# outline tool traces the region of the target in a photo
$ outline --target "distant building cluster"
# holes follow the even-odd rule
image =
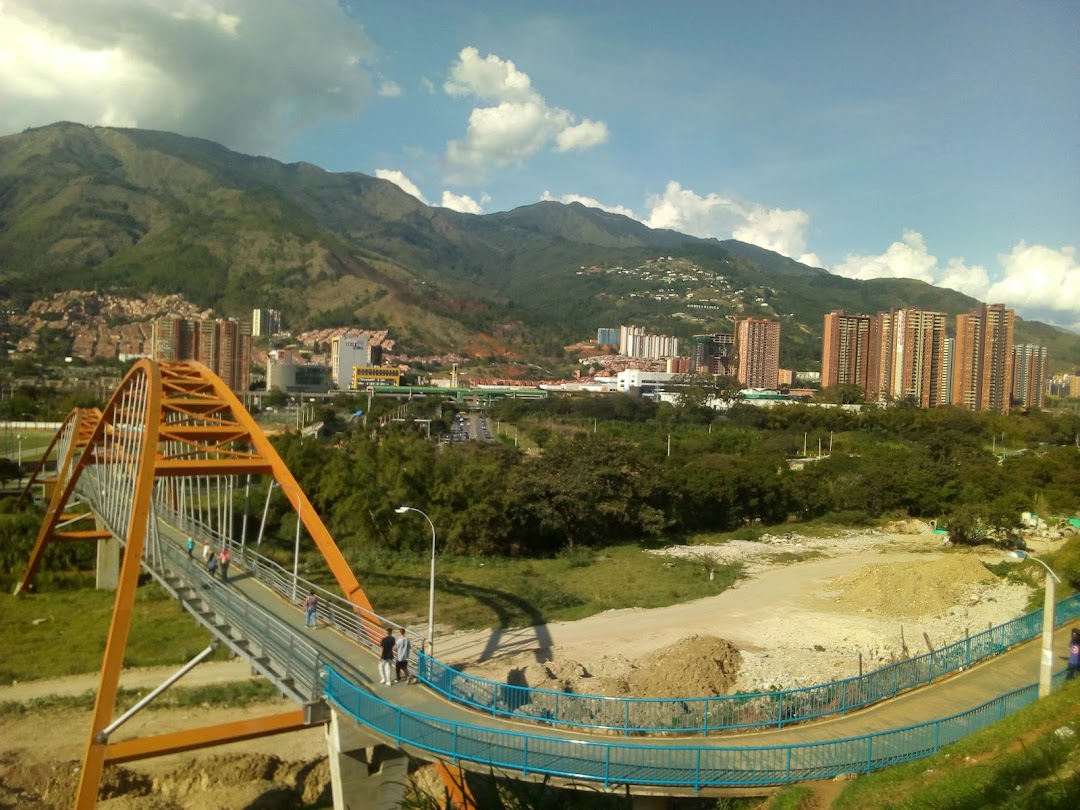
[[[1041,407],[1046,388],[1047,356],[1045,347],[1013,343],[1015,312],[1001,304],[990,305],[980,304],[972,312],[957,316],[954,338],[946,334],[947,317],[946,313],[912,308],[882,312],[872,316],[838,310],[825,315],[821,379],[821,386],[851,385],[860,389],[868,401],[892,401],[908,399],[926,408],[950,404],[970,410],[1008,413],[1011,407]]]
[[[151,358],[156,361],[176,361],[193,360],[204,364],[220,377],[233,392],[247,391],[250,386],[251,344],[251,325],[242,321],[217,319],[188,319],[174,315],[157,318],[152,325]]]
[[[647,333],[642,327],[631,325],[619,327],[619,353],[627,357],[659,360],[679,356],[679,342],[677,338],[669,335]]]

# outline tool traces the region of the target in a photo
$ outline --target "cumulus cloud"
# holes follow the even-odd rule
[[[821,266],[821,261],[816,254],[807,252],[805,234],[810,218],[803,210],[769,209],[757,203],[742,201],[730,196],[713,193],[702,196],[674,181],[669,181],[662,195],[650,195],[647,199],[649,214],[643,221],[648,227],[670,229],[700,237],[731,238],[757,245],[813,266]]]
[[[374,172],[376,177],[390,182],[396,185],[402,190],[414,197],[426,205],[429,204],[417,186],[402,172],[397,170],[383,169],[378,169]]]
[[[484,213],[481,204],[476,201],[468,195],[458,195],[453,193],[448,190],[443,190],[441,207],[443,207],[460,212],[480,215]]]
[[[402,88],[398,83],[390,80],[384,80],[379,83],[378,94],[380,97],[391,98],[396,98],[402,96]]]
[[[987,294],[989,299],[1007,302],[1033,317],[1080,331],[1080,267],[1075,246],[1066,246],[1056,249],[1040,245],[1028,245],[1022,240],[1007,254],[998,254],[998,260],[1003,270],[1003,276],[991,285]]]
[[[607,205],[600,202],[593,198],[576,194],[566,194],[556,197],[549,191],[545,189],[541,199],[547,201],[556,201],[566,204],[577,202],[588,207],[595,208],[608,212],[622,215],[630,218],[637,219],[633,211],[625,206],[617,205]]]
[[[949,258],[943,265],[928,250],[923,236],[917,231],[905,230],[901,240],[890,245],[883,254],[875,255],[848,254],[845,260],[831,269],[834,274],[856,279],[889,278],[910,278],[959,291],[987,303],[1003,303],[1016,309],[1023,317],[1040,320],[1080,331],[1080,317],[1077,303],[1080,299],[1080,265],[1075,247],[1067,246],[1058,249],[1019,242],[1009,254],[998,254],[999,271],[992,276],[982,265],[968,265],[962,257]]]
[[[586,119],[576,126],[570,126],[559,132],[556,136],[556,150],[562,152],[583,150],[606,143],[610,138],[610,133],[605,123]]]
[[[473,97],[489,105],[474,108],[470,114],[464,138],[447,143],[445,160],[458,176],[482,176],[485,170],[523,162],[551,143],[558,152],[583,150],[608,142],[610,135],[606,124],[588,119],[578,122],[573,112],[550,105],[533,87],[529,76],[518,70],[514,63],[492,54],[481,58],[476,47],[465,47],[459,54],[443,87],[448,96]]]
[[[275,154],[290,135],[326,119],[354,117],[372,92],[367,67],[375,52],[363,29],[330,0],[297,3],[288,0],[5,0],[0,5],[0,126],[8,132],[61,120],[162,129],[209,138],[242,151]]]

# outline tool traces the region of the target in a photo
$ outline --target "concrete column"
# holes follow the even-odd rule
[[[408,757],[402,752],[377,742],[372,735],[346,715],[332,708],[330,722],[327,727],[328,758],[330,767],[334,810],[396,810],[401,807],[408,778]]]
[[[95,588],[99,590],[116,590],[118,586],[120,566],[120,554],[121,546],[119,541],[114,536],[107,539],[97,541],[96,576]],[[105,528],[103,523],[95,515],[95,527],[100,530]]]
[[[666,810],[669,806],[669,798],[664,796],[632,794],[631,799],[631,805],[633,810]]]

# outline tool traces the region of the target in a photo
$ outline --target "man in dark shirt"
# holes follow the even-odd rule
[[[380,640],[381,656],[379,663],[380,683],[391,686],[393,682],[392,677],[395,658],[395,640],[392,633],[392,629],[388,627],[386,630],[386,635]]]

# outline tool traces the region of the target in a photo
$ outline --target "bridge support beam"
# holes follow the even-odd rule
[[[408,756],[402,752],[379,743],[350,718],[331,707],[331,716],[327,731],[328,754],[331,776],[334,810],[396,810],[401,806],[408,777]]]
[[[114,537],[111,537],[97,541],[96,569],[96,576],[95,585],[96,589],[113,591],[117,589],[119,582],[121,551],[121,545],[118,539]],[[95,527],[99,530],[106,530],[103,522],[95,515]]]
[[[670,806],[668,797],[652,795],[632,795],[631,800],[632,810],[666,810]]]

